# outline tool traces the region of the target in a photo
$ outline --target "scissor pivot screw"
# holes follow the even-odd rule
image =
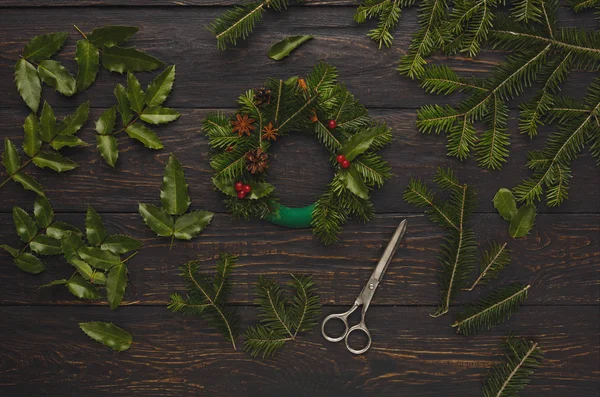
[[[369,285],[369,289],[373,290],[375,286],[373,285],[375,284],[371,283]]]

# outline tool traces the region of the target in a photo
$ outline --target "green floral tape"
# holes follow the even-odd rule
[[[315,207],[314,203],[305,207],[288,207],[277,203],[273,203],[272,210],[266,219],[272,223],[283,227],[294,228],[307,228],[311,227],[312,218],[312,214]]]

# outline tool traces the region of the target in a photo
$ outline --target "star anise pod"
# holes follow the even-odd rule
[[[258,148],[254,150],[249,150],[246,154],[246,167],[249,172],[254,175],[259,174],[265,171],[268,167],[268,154],[261,149],[263,148]]]
[[[262,88],[256,89],[254,91],[254,95],[255,103],[258,107],[259,106],[263,104],[270,104],[271,100],[271,90],[264,87],[260,87]]]
[[[262,136],[263,139],[271,140],[275,141],[277,137],[277,129],[273,127],[272,122],[269,122],[268,125],[264,126],[263,129],[264,134]]]
[[[242,115],[238,114],[236,116],[236,120],[230,122],[233,126],[232,130],[235,134],[236,131],[241,138],[245,134],[250,136],[252,131],[253,131],[257,128],[252,124],[256,121],[247,115],[240,116]]]

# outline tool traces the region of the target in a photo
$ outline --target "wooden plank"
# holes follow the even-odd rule
[[[369,310],[367,322],[373,336],[371,351],[361,356],[353,356],[340,344],[327,343],[316,329],[286,347],[273,359],[254,359],[240,351],[233,351],[230,345],[201,319],[172,314],[162,307],[140,307],[122,308],[115,312],[102,308],[79,307],[75,308],[1,307],[0,313],[3,319],[0,325],[2,359],[0,363],[0,393],[5,396],[64,396],[67,389],[70,395],[103,396],[162,396],[207,395],[216,396],[265,395],[269,396],[292,395],[328,396],[333,395],[422,396],[480,396],[482,382],[488,370],[497,360],[502,342],[512,329],[520,336],[535,338],[545,353],[544,361],[520,396],[561,397],[565,396],[594,397],[598,395],[599,352],[597,334],[599,323],[596,307],[528,307],[506,324],[487,333],[467,338],[455,334],[444,320],[430,318],[428,308],[406,307],[376,307]],[[134,343],[131,350],[117,354],[92,341],[78,329],[77,321],[112,321],[133,333]],[[240,307],[243,328],[257,320],[256,308]],[[338,311],[341,307],[325,308],[325,314]]]
[[[79,169],[61,174],[28,166],[27,170],[41,182],[56,209],[63,212],[84,211],[88,202],[106,212],[136,212],[138,202],[155,201],[158,197],[164,166],[170,152],[175,152],[186,168],[192,200],[211,211],[225,211],[220,193],[213,191],[207,141],[200,131],[201,120],[208,114],[208,110],[184,110],[181,120],[155,130],[164,139],[165,151],[151,151],[124,135],[119,140],[121,153],[115,170],[105,164],[95,146],[94,122],[102,110],[93,111],[80,136],[92,145],[86,148],[67,149],[63,152],[81,165]],[[395,141],[381,152],[389,162],[394,176],[383,187],[372,194],[377,213],[408,212],[416,210],[401,199],[403,192],[411,178],[432,179],[438,166],[453,166],[461,179],[475,187],[480,196],[477,212],[495,212],[490,201],[500,187],[512,187],[528,176],[526,151],[542,148],[551,129],[546,127],[532,143],[528,138],[513,134],[510,159],[500,172],[480,169],[472,158],[463,164],[453,158],[446,157],[446,139],[436,136],[424,136],[415,129],[415,113],[411,110],[373,110],[372,115],[378,120],[387,122],[393,131]],[[328,172],[322,172],[328,161],[328,155],[315,140],[306,136],[293,135],[277,141],[272,150],[272,166],[269,171],[269,181],[275,185],[284,203],[293,206],[309,205],[324,191],[333,174],[333,168]],[[587,213],[600,211],[600,191],[588,186],[596,186],[599,175],[594,159],[587,152],[573,164],[572,192],[586,192],[586,194],[571,194],[568,201],[559,207],[549,209],[540,204],[539,212]],[[24,108],[17,111],[0,110],[0,139],[8,137],[19,147],[22,142],[23,132],[21,126],[28,113]],[[0,212],[10,212],[13,205],[24,205],[34,200],[34,194],[24,190],[14,182],[10,182],[1,189]],[[510,120],[510,131],[516,131],[517,120]],[[61,118],[67,111],[56,109]],[[6,175],[2,169],[0,177],[3,181]]]
[[[402,22],[393,47],[382,51],[366,36],[369,28],[365,26],[359,28],[353,20],[354,8],[300,7],[279,15],[267,15],[263,23],[250,38],[236,49],[224,52],[217,50],[214,37],[205,27],[226,8],[189,9],[182,7],[168,8],[112,8],[90,9],[85,12],[78,8],[28,9],[26,13],[18,9],[3,9],[2,14],[0,53],[0,92],[6,93],[1,102],[3,108],[24,106],[16,91],[12,78],[14,65],[25,44],[32,36],[53,31],[71,31],[71,38],[58,58],[71,70],[75,71],[74,55],[75,41],[80,38],[72,27],[73,22],[86,31],[105,24],[126,24],[140,26],[143,30],[132,43],[169,63],[177,65],[177,86],[171,105],[178,107],[235,107],[237,95],[249,88],[258,86],[269,77],[288,77],[294,75],[305,75],[317,61],[322,59],[338,67],[340,71],[340,78],[368,107],[415,108],[426,104],[456,102],[460,97],[448,98],[425,94],[415,81],[399,76],[396,70],[397,63],[409,44],[412,33],[417,29],[417,12],[414,8],[403,13]],[[104,69],[98,76],[96,84],[85,92],[73,98],[63,98],[51,89],[44,89],[44,97],[55,107],[71,106],[84,100],[92,100],[95,106],[112,106],[114,85],[125,80],[115,73],[112,77]],[[504,56],[500,53],[488,51],[474,60],[458,57],[448,59],[440,55],[433,58],[437,62],[443,61],[463,74],[483,76]],[[275,63],[266,56],[269,46],[286,35],[312,33],[316,38],[296,51],[293,57]],[[573,73],[561,91],[565,94],[580,97],[595,75],[588,73]],[[559,18],[567,25],[596,27],[591,13],[588,18],[564,10]]]
[[[226,215],[217,215],[202,235],[191,242],[177,242],[169,252],[169,239],[155,237],[136,214],[103,214],[109,233],[129,234],[143,241],[145,246],[129,263],[129,286],[125,298],[126,305],[165,305],[171,293],[183,290],[184,284],[177,268],[180,264],[196,258],[202,261],[202,271],[213,272],[217,253],[223,251],[240,256],[239,265],[233,273],[231,301],[242,304],[252,303],[255,298],[254,290],[259,274],[287,282],[290,273],[313,274],[323,304],[345,304],[353,301],[368,278],[390,236],[401,219],[408,218],[407,234],[376,296],[374,304],[399,305],[430,305],[430,313],[440,301],[436,277],[440,265],[437,259],[444,232],[420,215],[379,215],[367,225],[349,223],[341,235],[341,243],[327,248],[314,238],[309,229],[295,230],[285,229],[260,221],[245,222],[232,220]],[[533,285],[527,304],[596,304],[600,302],[598,271],[600,267],[600,215],[538,215],[536,227],[528,238],[511,240],[507,235],[507,224],[496,215],[477,215],[471,220],[479,242],[484,248],[491,241],[509,244],[513,260],[493,286],[517,281]],[[31,275],[23,272],[13,265],[7,253],[0,251],[0,260],[4,270],[0,276],[1,304],[85,305],[89,302],[75,300],[63,287],[38,290],[39,286],[55,279],[69,277],[74,270],[59,257],[47,257],[48,269],[41,275]],[[20,246],[10,215],[0,215],[0,242]],[[83,227],[84,214],[58,214],[57,219]],[[462,293],[458,302],[470,302],[490,290],[482,286],[471,293]]]

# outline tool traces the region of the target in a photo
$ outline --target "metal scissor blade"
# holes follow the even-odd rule
[[[392,260],[398,247],[400,244],[406,231],[407,220],[405,218],[398,226],[386,248],[375,269],[373,272],[372,277],[379,281],[380,281],[386,270],[389,264]]]

